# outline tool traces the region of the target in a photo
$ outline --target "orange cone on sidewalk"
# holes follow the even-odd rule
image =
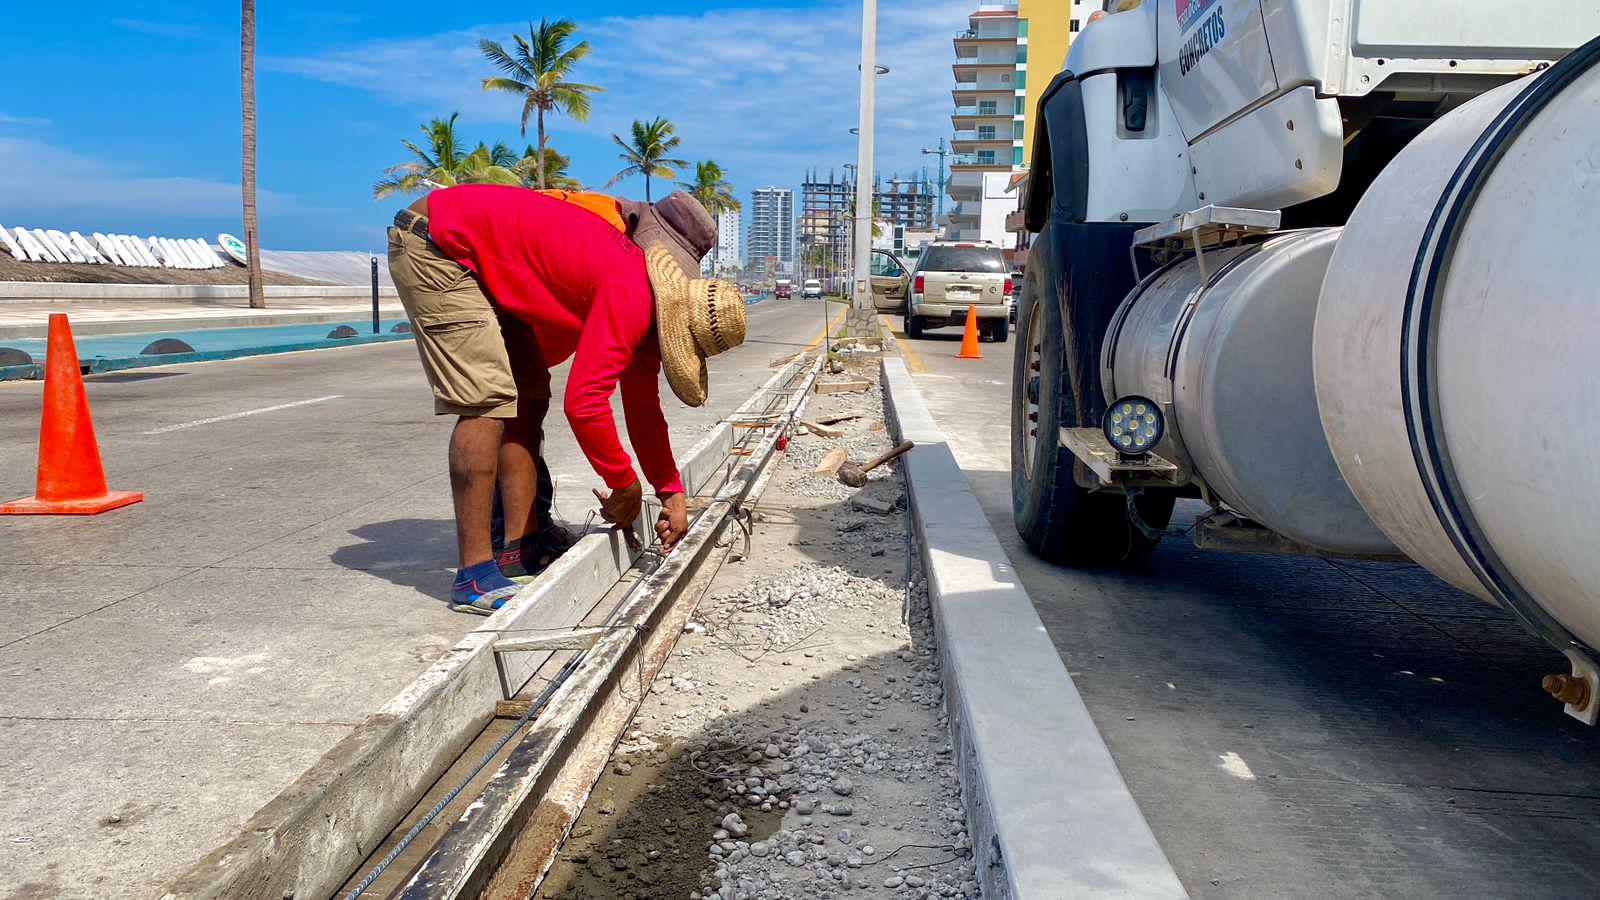
[[[0,515],[61,514],[90,515],[142,501],[144,495],[139,492],[109,492],[93,428],[87,399],[67,315],[58,313],[50,315],[37,478],[36,495],[0,505]]]
[[[961,348],[956,358],[961,359],[984,359],[979,349],[978,328],[975,306],[969,305]]]

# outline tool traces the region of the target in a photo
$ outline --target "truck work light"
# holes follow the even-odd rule
[[[1147,454],[1160,442],[1164,434],[1164,418],[1158,406],[1147,398],[1135,395],[1129,395],[1118,399],[1110,406],[1103,417],[1102,426],[1105,436],[1113,447],[1121,454],[1135,456]]]

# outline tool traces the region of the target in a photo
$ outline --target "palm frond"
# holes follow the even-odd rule
[[[576,121],[586,121],[590,115],[591,105],[588,95],[581,91],[573,89],[571,85],[562,84],[551,89],[550,96],[553,106],[559,108]]]
[[[491,90],[509,91],[516,93],[524,93],[531,89],[530,85],[516,77],[489,77],[482,80],[482,89],[486,91]]]
[[[478,44],[480,51],[488,61],[507,74],[514,76],[523,74],[523,66],[505,50],[503,46],[498,42],[487,39],[481,39]]]

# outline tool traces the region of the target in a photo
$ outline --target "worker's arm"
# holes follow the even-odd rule
[[[669,552],[687,530],[687,507],[684,489],[672,452],[668,430],[660,402],[659,377],[660,363],[653,336],[649,337],[623,375],[621,385],[623,407],[631,442],[647,478],[664,504],[655,527],[663,552]]]
[[[621,445],[609,399],[648,337],[652,321],[652,302],[641,256],[625,253],[612,262],[607,274],[598,279],[591,307],[583,325],[563,401],[566,414],[581,449],[598,475],[604,480],[616,501],[605,505],[606,520],[624,524],[636,517],[642,492],[630,458]],[[682,489],[666,438],[666,429],[657,398],[653,405],[655,422],[640,422],[646,436],[635,436],[635,448],[644,447],[645,473],[659,494],[681,493]]]

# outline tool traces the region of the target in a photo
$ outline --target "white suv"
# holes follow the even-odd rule
[[[921,338],[924,329],[964,325],[969,307],[975,311],[981,331],[998,343],[1007,341],[1009,329],[1010,300],[1013,288],[1009,267],[1000,248],[992,242],[936,241],[925,247],[914,271],[905,316],[905,334],[911,338]]]

